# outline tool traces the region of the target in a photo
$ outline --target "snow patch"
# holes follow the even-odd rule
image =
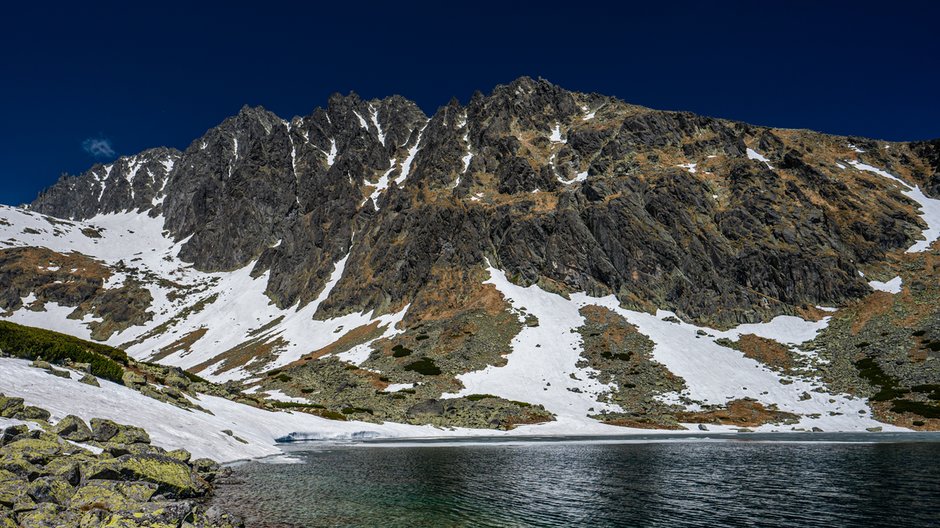
[[[308,403],[308,399],[292,397],[284,393],[278,389],[266,390],[264,394],[268,397],[267,398],[275,401],[291,403]]]
[[[620,412],[619,406],[598,401],[598,397],[612,389],[611,385],[603,384],[595,379],[595,369],[578,367],[582,345],[580,335],[573,331],[585,322],[578,311],[579,307],[560,296],[546,292],[535,285],[525,288],[512,284],[501,270],[489,266],[490,278],[483,284],[493,284],[507,299],[523,321],[522,309],[537,317],[539,324],[535,327],[525,326],[512,341],[506,365],[501,367],[489,366],[483,369],[458,376],[465,388],[457,393],[445,394],[444,399],[475,394],[491,394],[509,399],[541,404],[548,410],[556,414],[558,420],[571,425],[588,421],[587,415],[607,411]]]
[[[399,177],[394,180],[396,184],[400,185],[407,178],[410,173],[413,161],[419,150],[423,132],[427,125],[426,123],[419,132],[414,145],[408,150],[408,155],[401,166],[401,171]]]
[[[768,168],[773,169],[774,167],[770,164],[768,159],[762,155],[751,148],[747,148],[746,151],[748,159],[761,161],[766,164]]]
[[[378,111],[370,104],[369,108],[371,112],[370,116],[372,122],[375,126],[377,131],[378,138],[381,144],[385,147],[385,135],[379,122],[378,117]]]
[[[869,286],[875,290],[895,294],[900,293],[902,288],[902,277],[897,276],[887,282],[873,281],[869,281]]]

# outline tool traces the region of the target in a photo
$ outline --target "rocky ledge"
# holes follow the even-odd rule
[[[54,424],[48,423],[49,412],[24,405],[23,399],[0,395],[0,470],[0,528],[15,527],[86,528],[101,527],[232,528],[244,526],[240,520],[216,507],[206,507],[204,503],[216,478],[227,471],[210,459],[195,459],[185,450],[168,451],[150,443],[149,435],[142,429],[101,419],[92,419],[88,425],[80,418],[69,415]]]

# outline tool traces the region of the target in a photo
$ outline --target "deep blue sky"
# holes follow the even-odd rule
[[[600,92],[654,108],[686,110],[761,124],[899,140],[940,138],[940,37],[940,2],[838,2],[802,1],[733,3],[655,1],[636,6],[607,7],[582,0],[563,4],[476,1],[410,8],[405,1],[368,5],[352,1],[287,3],[269,0],[238,8],[234,2],[198,6],[164,1],[143,7],[134,2],[74,2],[69,5],[4,6],[0,32],[0,204],[27,202],[64,172],[76,173],[113,155],[130,154],[159,144],[182,148],[245,104],[264,106],[287,118],[324,105],[329,93],[355,91],[368,99],[398,93],[416,101],[428,114],[455,96],[465,103],[476,88],[486,92],[521,75],[542,76],[568,89]]]

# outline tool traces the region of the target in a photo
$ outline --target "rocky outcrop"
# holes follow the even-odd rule
[[[65,175],[54,185],[40,194],[29,206],[32,210],[65,219],[84,220],[99,214],[117,213],[132,210],[149,210],[161,203],[168,178],[180,157],[180,151],[161,147],[147,150],[135,155],[121,157],[109,164],[97,164],[79,176]]]
[[[151,444],[148,436],[141,429],[93,419],[90,427],[78,417],[69,415],[52,426],[41,419],[32,424],[6,427],[0,434],[0,526],[38,527],[43,526],[71,527],[124,526],[182,526],[232,528],[242,525],[241,521],[216,507],[206,508],[202,501],[211,490],[211,483],[224,471],[218,464],[206,459],[193,460],[184,450],[167,451]]]

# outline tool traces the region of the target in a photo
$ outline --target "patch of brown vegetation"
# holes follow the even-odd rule
[[[800,419],[798,415],[777,410],[772,407],[765,407],[762,403],[748,399],[731,400],[722,408],[704,411],[685,411],[676,414],[677,421],[685,423],[706,423],[739,426],[744,427],[754,427],[769,423],[794,423]]]
[[[832,313],[820,309],[814,306],[807,305],[803,305],[795,309],[796,315],[805,320],[810,321],[819,321],[832,314]]]
[[[113,273],[102,263],[78,252],[60,253],[41,247],[19,247],[8,249],[0,250],[0,271],[16,275],[20,274],[31,275],[35,274],[69,278],[101,283],[110,277]],[[58,267],[57,270],[48,269]]]
[[[580,312],[589,322],[601,325],[606,325],[602,333],[603,341],[618,345],[622,345],[630,335],[634,335],[639,333],[635,326],[628,324],[623,324],[623,317],[604,307],[593,305],[581,307]]]
[[[345,333],[334,342],[326,346],[312,352],[304,356],[300,359],[287,365],[287,368],[302,365],[308,362],[313,361],[328,355],[342,353],[356,346],[377,338],[381,336],[385,330],[384,326],[380,327],[380,321],[374,321],[366,325],[362,325],[351,330]]]
[[[873,318],[887,313],[892,307],[894,303],[894,295],[888,292],[876,291],[863,299],[852,308],[855,315],[851,329],[853,335],[857,335],[866,324]]]
[[[223,373],[239,367],[243,367],[252,361],[253,370],[258,370],[275,358],[274,352],[288,346],[288,342],[283,338],[279,336],[274,338],[257,338],[249,340],[219,354],[189,369],[190,372],[198,373],[214,365],[219,365],[213,372],[217,374]]]
[[[501,420],[498,428],[504,430],[510,430],[520,425],[529,425],[550,422],[555,420],[551,415],[528,413],[521,416],[509,416]]]
[[[188,350],[200,339],[207,333],[208,328],[204,327],[192,331],[184,335],[176,341],[162,348],[150,358],[151,361],[158,362],[163,359],[174,353]]]
[[[773,340],[757,336],[753,334],[745,334],[740,337],[737,343],[737,347],[745,356],[755,360],[777,370],[788,372],[794,367],[793,360],[787,347]]]
[[[918,431],[940,431],[940,419],[936,418],[927,418],[910,412],[900,413],[896,413],[891,411],[893,403],[889,401],[871,401],[870,406],[873,412],[873,417],[878,421]]]
[[[42,311],[44,303],[51,302],[76,309],[68,317],[80,319],[89,314],[101,319],[88,325],[94,340],[106,340],[115,332],[151,320],[152,314],[147,311],[153,301],[149,290],[130,274],[119,288],[104,289],[104,283],[115,273],[101,262],[77,252],[59,253],[42,247],[20,247],[0,251],[0,311],[15,311],[23,305],[21,299],[32,293],[37,299],[28,309]]]
[[[686,430],[685,426],[675,423],[670,423],[663,421],[658,421],[647,418],[639,418],[635,419],[625,418],[613,418],[615,419],[602,420],[602,423],[615,426],[639,429],[664,430]]]
[[[493,284],[482,284],[486,277],[485,270],[438,265],[432,268],[430,279],[414,299],[405,320],[406,327],[430,321],[451,319],[461,313],[478,310],[490,315],[500,314],[509,308],[508,304]]]

